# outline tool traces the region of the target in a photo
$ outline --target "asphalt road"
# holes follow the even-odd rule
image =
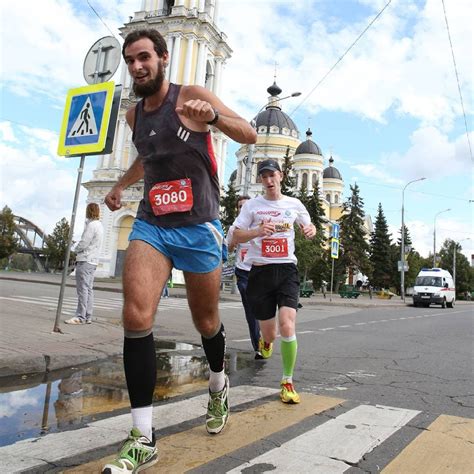
[[[294,381],[299,392],[345,399],[347,408],[367,405],[393,407],[420,412],[413,420],[347,472],[376,472],[398,453],[441,414],[474,419],[473,346],[473,306],[468,304],[457,304],[454,309],[401,307],[397,308],[365,308],[330,306],[305,306],[299,311],[297,320],[298,358]],[[0,295],[7,295],[10,299],[2,301],[2,312],[13,315],[32,307],[39,308],[38,317],[54,320],[55,312],[54,298],[58,297],[59,287],[35,283],[2,281]],[[163,339],[200,344],[200,338],[192,326],[190,314],[185,300],[181,298],[170,298],[162,302],[155,326],[155,336]],[[278,388],[281,372],[279,344],[276,342],[274,356],[266,362],[257,361],[234,373],[232,386],[245,385],[260,387]],[[221,303],[221,316],[226,328],[228,349],[231,353],[251,350],[243,311],[238,301]],[[95,317],[100,321],[118,322],[120,314],[121,293],[101,291],[96,293]],[[73,311],[75,297],[74,288],[66,288],[64,311]],[[304,422],[286,431],[287,440],[302,433],[305,429]],[[200,472],[214,472],[212,461]],[[340,408],[336,408],[332,416],[338,416]]]

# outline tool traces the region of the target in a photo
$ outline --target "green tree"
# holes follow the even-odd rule
[[[470,291],[473,289],[474,277],[474,269],[470,267],[468,259],[461,253],[462,249],[461,245],[453,240],[449,239],[446,239],[443,244],[439,252],[439,256],[440,260],[439,264],[440,268],[447,270],[453,275],[454,253],[455,251],[456,259],[456,294],[462,294],[466,291]]]
[[[365,214],[363,208],[363,200],[359,194],[359,188],[357,184],[350,186],[351,196],[343,204],[343,214],[339,220],[340,226],[340,246],[341,252],[336,266],[340,275],[343,267],[344,273],[348,272],[353,275],[360,271],[362,273],[370,276],[372,268],[368,255],[370,248],[366,238],[366,232],[364,228],[364,220]]]
[[[378,211],[370,241],[370,262],[372,266],[372,272],[370,276],[370,282],[373,286],[378,287],[389,288],[392,284],[392,273],[391,244],[391,239],[388,231],[388,227],[386,219],[384,215],[381,203],[379,202]]]
[[[426,262],[412,246],[412,241],[409,230],[405,225],[404,228],[404,237],[405,259],[408,265],[408,270],[405,274],[405,284],[406,288],[413,287],[417,276],[421,268],[426,267]],[[391,258],[392,262],[391,267],[391,283],[398,293],[400,293],[400,280],[401,276],[398,267],[398,263],[401,259],[401,227],[399,230],[399,236],[396,244],[392,244],[391,249]],[[429,263],[428,266],[432,266]]]
[[[0,215],[0,259],[8,258],[16,252],[19,246],[19,241],[15,234],[15,229],[14,216],[11,210],[8,206],[4,206]]]
[[[220,203],[221,207],[221,221],[223,228],[226,233],[235,220],[237,216],[237,212],[236,207],[237,203],[238,195],[232,181],[229,181],[228,187],[226,192],[222,195]]]
[[[309,240],[305,238],[299,227],[295,225],[295,254],[297,258],[299,272],[305,282],[308,279],[308,275],[310,271],[321,257],[321,250],[320,237]],[[313,219],[311,212],[317,204],[313,203],[313,207],[310,207],[310,202],[313,198],[308,195],[307,188],[303,186],[299,191],[298,198],[308,210],[312,222],[316,225],[316,223]],[[315,215],[316,221],[319,218]]]
[[[66,218],[63,218],[57,222],[52,234],[51,234],[45,238],[45,254],[47,255],[48,265],[50,269],[57,270],[61,270],[63,267],[67,248],[68,238],[70,230],[69,224]]]
[[[289,145],[286,150],[286,153],[284,157],[283,168],[282,166],[283,179],[281,185],[281,193],[288,196],[293,197],[295,196],[296,180],[292,175],[292,160],[289,154]]]
[[[325,230],[325,224],[327,221],[321,201],[321,196],[320,191],[319,182],[318,180],[314,183],[312,194],[308,198],[306,202],[306,206],[312,221],[316,228],[316,235],[312,241],[315,248],[316,257],[310,271],[310,276],[316,289],[321,287],[322,280],[329,281],[330,275],[330,267],[328,264],[325,251],[327,242],[327,238]]]

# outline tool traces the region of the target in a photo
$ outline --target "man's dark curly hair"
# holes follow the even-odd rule
[[[156,30],[152,29],[142,29],[133,31],[126,36],[122,49],[122,54],[125,59],[125,49],[131,44],[143,38],[148,38],[153,42],[155,51],[160,59],[166,53],[168,53],[167,46],[166,42],[162,35]]]

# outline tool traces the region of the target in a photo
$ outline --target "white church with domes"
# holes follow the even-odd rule
[[[267,106],[253,118],[257,132],[257,141],[255,145],[242,145],[236,153],[237,159],[237,169],[232,174],[230,178],[238,194],[254,196],[261,193],[262,189],[257,172],[257,167],[259,162],[269,158],[277,160],[282,168],[287,153],[292,159],[292,172],[296,182],[296,191],[306,186],[310,193],[315,183],[319,182],[322,204],[328,221],[335,221],[341,217],[344,187],[344,183],[340,172],[334,165],[334,160],[331,156],[327,167],[324,166],[324,158],[320,148],[312,139],[312,132],[308,128],[305,141],[300,141],[298,128],[291,118],[284,112],[279,98],[282,91],[275,82],[266,90],[269,94]]]

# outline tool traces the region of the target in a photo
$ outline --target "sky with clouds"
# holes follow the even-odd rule
[[[350,184],[357,182],[368,213],[375,219],[377,205],[381,203],[391,231],[396,234],[401,224],[402,189],[409,181],[422,177],[427,180],[412,184],[405,190],[405,218],[415,249],[425,256],[432,252],[435,215],[437,248],[447,237],[460,242],[467,257],[474,252],[473,215],[473,167],[441,0],[298,0],[220,0],[218,27],[226,34],[233,53],[225,68],[221,99],[249,121],[267,100],[266,88],[272,83],[276,66],[278,84],[286,95],[300,90],[301,96],[283,101],[282,105],[298,126],[301,140],[309,126],[326,159],[332,154],[344,180],[347,198]],[[84,85],[82,74],[83,58],[96,39],[111,34],[108,28],[118,37],[118,29],[140,8],[141,0],[45,0],[39,2],[19,2],[3,0],[0,5],[2,20],[0,143],[1,175],[0,206],[8,205],[14,213],[31,220],[48,233],[63,216],[70,220],[79,158],[65,159],[56,155],[58,137],[67,90]],[[474,148],[472,121],[474,104],[473,83],[473,6],[471,0],[444,0],[471,142]],[[386,9],[325,79],[321,80],[388,2]],[[81,233],[87,192],[82,188],[76,224],[76,235]],[[227,157],[225,182],[234,168],[236,145],[231,145]],[[83,182],[89,180],[98,159],[87,156]],[[104,22],[99,20],[88,4],[92,5]]]

